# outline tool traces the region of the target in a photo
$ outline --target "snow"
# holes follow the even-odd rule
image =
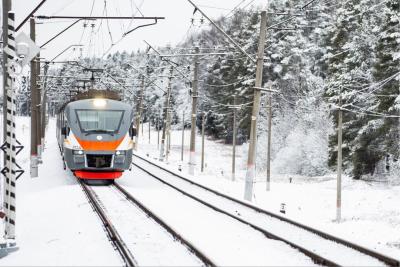
[[[282,174],[272,174],[271,191],[265,192],[265,173],[258,173],[254,187],[254,197],[253,204],[271,212],[280,213],[281,203],[285,204],[286,214],[280,214],[291,219],[334,235],[395,258],[400,260],[400,238],[398,231],[400,224],[400,211],[397,206],[400,201],[400,185],[395,185],[379,182],[355,180],[345,175],[342,178],[342,220],[339,224],[335,221],[336,209],[336,174],[330,174],[316,177]],[[204,173],[200,173],[200,145],[196,147],[197,163],[195,176],[188,176],[194,181],[239,199],[243,199],[245,168],[246,159],[243,152],[247,149],[246,144],[237,146],[237,166],[235,179],[233,182],[230,174],[231,168],[231,145],[222,144],[206,138],[205,147],[205,168]],[[171,152],[167,164],[169,168],[175,171],[181,168],[184,175],[188,175],[188,165],[190,132],[185,130],[185,145],[184,162],[180,160],[181,131],[172,131],[172,139]],[[145,130],[144,135],[140,137],[139,152],[154,159],[158,159],[157,140],[157,132],[151,131],[151,143],[148,142],[148,131]],[[148,125],[143,128],[148,130]],[[201,140],[199,135],[196,140]]]
[[[219,266],[289,266],[309,266],[313,264],[311,260],[303,254],[292,248],[282,242],[268,239],[261,233],[253,229],[248,226],[215,211],[187,197],[175,190],[170,188],[136,168],[133,171],[135,175],[126,179],[121,180],[120,183],[122,185],[145,205],[169,224],[174,226],[186,239],[195,244],[196,247],[203,251]]]
[[[124,263],[109,241],[97,216],[93,211],[71,172],[63,170],[54,132],[55,121],[51,118],[47,136],[46,147],[38,178],[31,179],[27,173],[18,180],[17,197],[17,249],[0,260],[0,266],[23,265],[59,266],[63,265],[82,266],[120,266]],[[356,181],[344,176],[343,181],[343,197],[342,222],[334,222],[336,182],[334,174],[317,177],[309,177],[282,175],[272,175],[271,192],[265,192],[265,178],[259,173],[255,184],[254,204],[272,212],[279,213],[281,203],[285,204],[286,213],[282,215],[399,259],[400,255],[400,238],[398,234],[400,215],[398,205],[400,198],[400,186],[373,182]],[[119,183],[196,247],[219,265],[312,265],[310,258],[281,242],[267,239],[259,232],[180,194],[150,177],[136,168],[130,172],[125,172]],[[133,254],[139,256],[146,265],[163,265],[161,259],[173,265],[196,265],[190,253],[181,250],[179,243],[168,243],[168,233],[157,232],[157,227],[137,212],[125,212],[113,208],[118,202],[121,207],[128,206],[126,202],[117,200],[112,203],[105,202],[103,192],[98,192],[105,208],[116,220],[119,230],[129,239],[126,243],[131,246]],[[230,174],[231,146],[206,139],[206,165],[204,174],[199,172],[200,157],[197,153],[196,176],[187,176],[195,181],[239,199],[243,197],[246,145],[238,145],[237,172],[234,182]],[[176,130],[172,132],[171,152],[167,166],[176,171],[180,164],[184,175],[188,172],[188,157],[189,131],[185,131],[185,145],[184,162],[180,161],[180,144],[181,131]],[[19,117],[17,121],[17,136],[25,146],[25,150],[16,158],[25,170],[29,170],[29,118]],[[272,221],[267,221],[237,208],[197,192],[201,196],[232,213],[236,210],[255,224],[272,231],[283,231]],[[148,154],[150,158],[157,158],[157,132],[151,131],[149,144],[146,124],[139,143],[139,153]],[[303,243],[314,242],[289,229],[286,237]],[[330,253],[345,263],[350,261],[339,250]],[[322,250],[328,249],[323,245]]]
[[[17,181],[17,207],[16,233],[18,250],[11,252],[5,257],[0,260],[0,266],[13,266],[17,265],[32,266],[80,266],[84,265],[91,266],[121,266],[123,263],[109,241],[101,226],[101,222],[93,211],[84,194],[71,173],[63,170],[61,159],[55,137],[55,120],[51,121],[48,132],[46,148],[43,158],[44,164],[40,165],[38,178],[29,178],[29,157],[30,151],[29,126],[30,118],[17,118],[17,137],[25,146],[24,150],[17,156],[17,160],[27,172]]]
[[[141,209],[133,205],[120,193],[116,189],[102,186],[96,186],[92,188],[101,201],[103,207],[117,231],[122,238],[129,249],[133,254],[139,266],[199,266],[203,263],[191,253],[180,243],[164,229],[154,221],[147,216]]]
[[[336,262],[341,265],[346,266],[380,266],[383,264],[376,260],[349,249],[343,245],[339,245],[334,242],[325,240],[325,239],[298,228],[292,225],[262,214],[227,200],[223,199],[216,195],[205,190],[197,188],[190,184],[182,180],[178,179],[171,174],[165,172],[140,159],[135,158],[135,163],[143,167],[147,170],[177,186],[185,192],[189,192],[199,198],[210,203],[219,208],[239,217],[244,218],[248,221],[267,231],[275,234],[295,244],[309,249],[326,258]]]

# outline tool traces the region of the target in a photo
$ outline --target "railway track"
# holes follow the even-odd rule
[[[157,180],[190,198],[202,204],[253,228],[262,233],[268,238],[280,240],[304,253],[312,259],[315,263],[327,266],[400,266],[399,260],[390,257],[366,248],[354,243],[334,236],[329,234],[267,211],[214,190],[197,183],[181,175],[156,164],[149,160],[135,154],[134,156],[133,165]]]
[[[116,183],[105,187],[92,187],[87,185],[80,181],[82,187],[89,199],[94,209],[101,219],[108,235],[125,262],[125,266],[154,265],[167,265],[216,266],[213,262],[193,245],[185,239],[176,231],[120,186]],[[165,251],[170,254],[163,258],[163,253],[159,253],[152,247],[158,247],[154,244],[160,245],[160,250]],[[177,261],[172,258],[180,253],[184,254],[182,262]],[[159,254],[159,256],[155,256],[144,251],[148,251]],[[138,255],[133,256],[131,251],[136,251]],[[148,240],[152,238],[158,240]],[[163,245],[168,248],[164,249]]]
[[[94,193],[89,186],[85,185],[82,180],[78,180],[82,188],[94,210],[98,215],[101,220],[106,232],[112,243],[121,256],[126,266],[138,266],[136,259],[134,257],[118,233],[108,217],[107,216]]]

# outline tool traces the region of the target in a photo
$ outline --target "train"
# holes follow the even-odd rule
[[[64,169],[69,168],[78,179],[82,179],[88,183],[91,181],[102,181],[107,183],[111,183],[116,179],[122,176],[123,172],[131,169],[132,157],[134,145],[134,137],[136,134],[136,130],[133,120],[133,110],[131,106],[117,99],[109,98],[103,94],[98,95],[94,94],[85,94],[86,97],[77,98],[63,105],[59,110],[57,114],[57,126],[56,135],[62,157]]]

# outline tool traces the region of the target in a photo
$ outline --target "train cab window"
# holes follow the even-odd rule
[[[119,130],[123,116],[124,112],[123,110],[76,110],[76,113],[79,125],[82,131],[88,133],[92,132],[101,133],[101,132],[108,133],[115,133]]]

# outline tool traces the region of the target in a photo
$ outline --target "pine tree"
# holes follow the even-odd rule
[[[376,83],[384,81],[377,89],[377,99],[376,112],[396,116],[400,115],[400,63],[400,3],[396,0],[388,0],[384,12],[384,18],[379,29],[378,42],[376,49],[376,60],[373,69],[373,73]],[[400,145],[399,147],[400,133],[399,117],[387,117],[382,119],[382,122],[377,130],[380,136],[374,143],[379,147],[379,156],[376,161],[382,161],[388,155],[397,160],[399,157]]]

